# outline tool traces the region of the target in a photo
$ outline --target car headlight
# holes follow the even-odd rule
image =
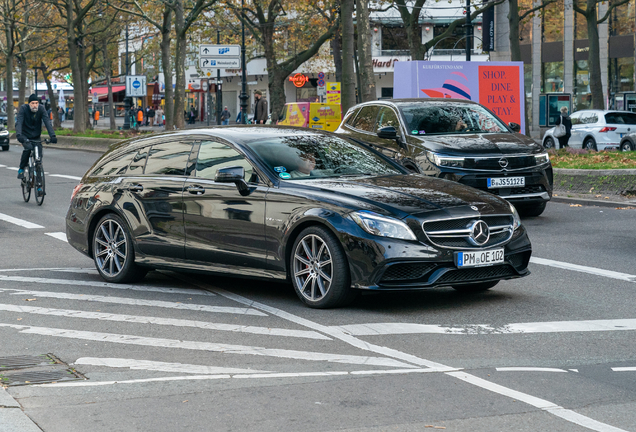
[[[440,155],[429,151],[427,151],[426,154],[430,162],[437,166],[446,167],[464,167],[464,158],[460,157],[452,157]]]
[[[520,226],[521,228],[521,220],[518,212],[515,207],[511,204],[509,203],[512,212],[513,218],[513,231],[516,231]]]
[[[409,240],[417,240],[416,236],[408,226],[408,225],[400,220],[367,211],[357,211],[350,214],[351,218],[363,229],[370,234],[378,236],[395,238]]]
[[[0,131],[0,136],[5,136],[9,135],[9,131],[5,130],[4,131]]]
[[[540,154],[534,155],[536,165],[540,165],[548,163],[550,160],[549,155],[546,151],[546,153],[542,153]]]

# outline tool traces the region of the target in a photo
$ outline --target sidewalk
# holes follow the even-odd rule
[[[97,126],[94,126],[94,129],[110,129],[110,118],[101,118],[97,122]],[[198,121],[193,125],[186,123],[184,129],[204,127],[208,126],[207,121]],[[143,126],[139,128],[139,130],[146,131],[164,131],[163,125],[159,126]],[[62,127],[66,129],[73,129],[73,120],[66,120],[62,123]],[[118,128],[123,127],[124,121],[124,117],[115,117],[115,122]],[[210,126],[216,126],[216,121],[210,120]],[[234,122],[230,121],[230,125],[237,124]],[[92,119],[91,122],[92,125]]]

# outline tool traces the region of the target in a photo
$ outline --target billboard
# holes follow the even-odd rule
[[[477,102],[488,108],[507,123],[512,122],[521,125],[521,131],[525,131],[523,62],[445,62],[423,61],[409,61],[395,63],[394,80],[394,98],[452,98],[469,100]]]

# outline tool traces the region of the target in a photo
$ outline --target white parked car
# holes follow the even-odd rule
[[[568,142],[569,146],[575,148],[582,148],[597,151],[612,149],[619,149],[622,137],[636,131],[636,113],[628,111],[602,110],[581,110],[570,115],[572,122],[571,136]],[[545,134],[543,138],[543,146],[546,148],[558,148],[558,138],[552,136],[556,128],[551,128]]]

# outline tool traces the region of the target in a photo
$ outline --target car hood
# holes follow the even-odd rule
[[[431,151],[445,155],[464,156],[470,156],[525,154],[533,154],[542,151],[541,146],[531,139],[523,135],[516,133],[486,133],[482,134],[466,134],[444,135],[418,136],[409,136],[407,140],[409,144],[416,145],[422,145]]]
[[[482,214],[510,214],[510,206],[506,201],[491,194],[450,181],[418,174],[357,177],[342,177],[335,179],[324,179],[308,180],[293,182],[294,187],[318,189],[322,199],[332,201],[336,199],[346,206],[377,211],[382,208],[383,213],[391,213],[396,217],[403,218],[409,215],[417,215],[433,212],[443,212],[455,214],[461,209],[475,207]],[[475,208],[469,211],[474,214]]]

